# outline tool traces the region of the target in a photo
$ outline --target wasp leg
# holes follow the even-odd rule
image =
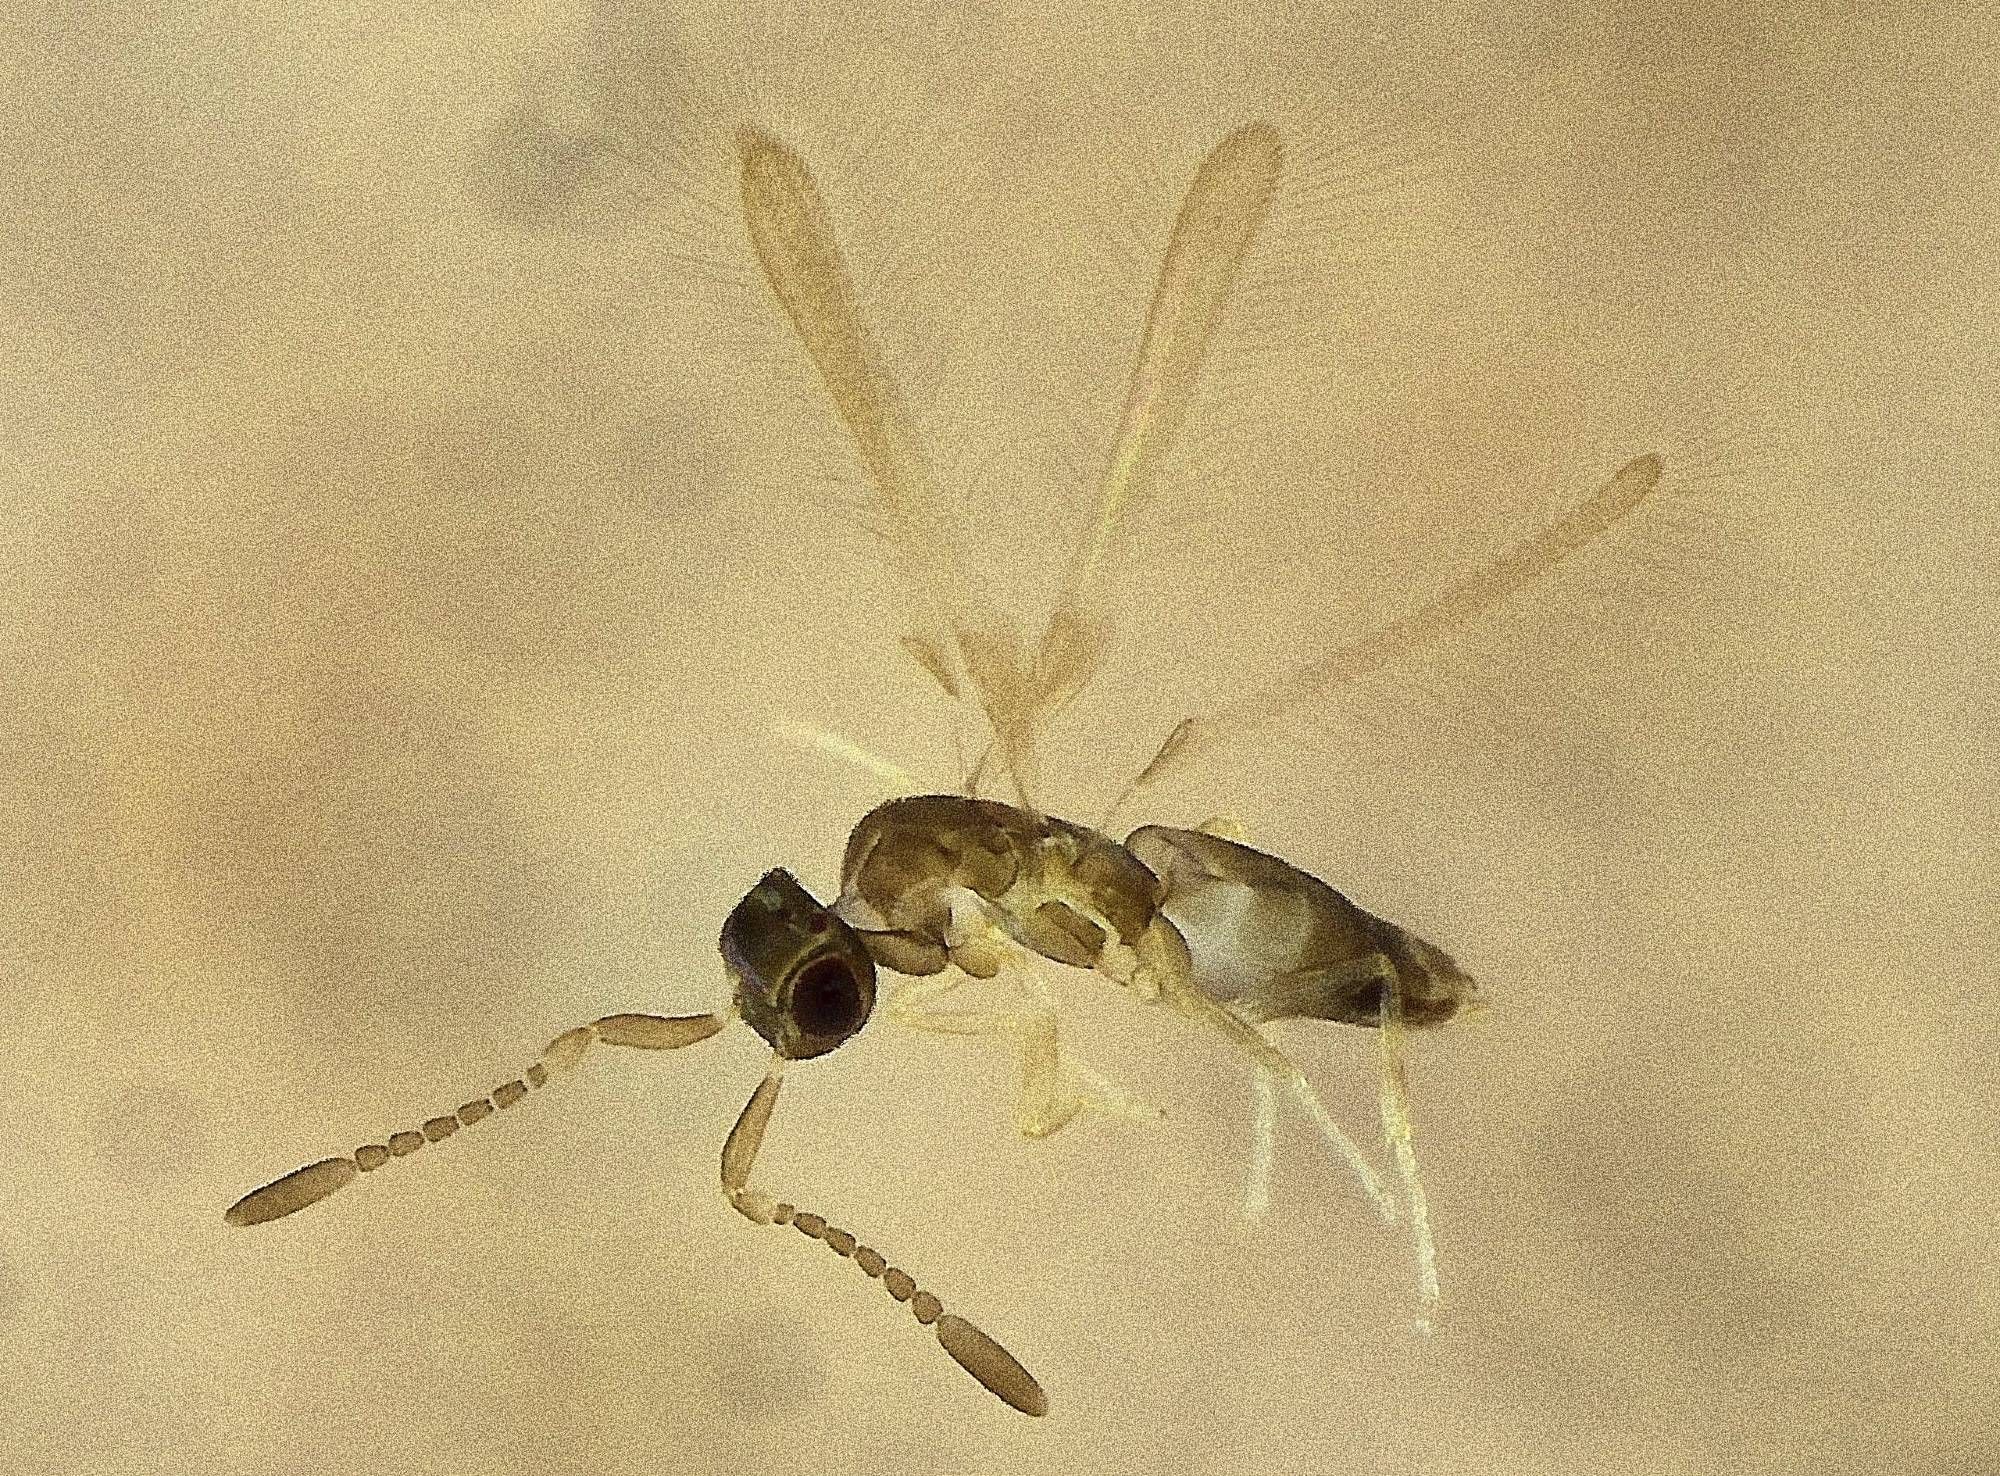
[[[1059,1011],[1056,1000],[1028,957],[1018,977],[1030,999],[1020,1042],[1022,1081],[1017,1123],[1024,1136],[1041,1137],[1054,1133],[1085,1109],[1137,1121],[1157,1121],[1164,1116],[1163,1108],[1128,1094],[1088,1066],[1063,1055],[1058,1042]],[[1084,1087],[1080,1092],[1068,1084],[1073,1080]]]
[[[1421,1310],[1416,1325],[1421,1332],[1431,1331],[1430,1312],[1440,1298],[1434,1235],[1430,1227],[1427,1199],[1418,1172],[1404,1063],[1406,1049],[1396,974],[1390,961],[1380,956],[1354,964],[1357,979],[1371,976],[1382,983],[1381,1054],[1379,1105],[1383,1133],[1408,1210]],[[1244,1207],[1247,1218],[1258,1219],[1268,1210],[1276,1120],[1275,1086],[1282,1079],[1327,1139],[1355,1171],[1386,1222],[1394,1222],[1398,1214],[1397,1202],[1348,1136],[1337,1126],[1302,1073],[1291,1067],[1292,1074],[1261,1056],[1256,1062],[1258,1102],[1251,1167]],[[1192,1003],[1169,988],[1162,994],[1186,1012],[1208,1018],[1249,1051],[1249,1040],[1237,1032],[1245,1030],[1281,1061],[1284,1054],[1252,1023],[1192,990]]]
[[[1440,1299],[1435,1243],[1429,1220],[1427,1199],[1418,1172],[1404,1063],[1406,1030],[1401,1007],[1400,981],[1392,961],[1379,954],[1341,968],[1343,990],[1351,984],[1373,983],[1380,987],[1380,1068],[1378,1086],[1378,1105],[1384,1140],[1401,1184],[1403,1199],[1409,1211],[1413,1253],[1417,1268],[1419,1301],[1423,1309],[1417,1324],[1420,1331],[1430,1332],[1429,1310]],[[1308,1112],[1323,1115],[1316,1098],[1306,1103]],[[1329,1120],[1323,1127],[1334,1132]]]
[[[1160,1108],[1124,1093],[1102,1076],[1063,1054],[1059,1038],[1059,1014],[1053,997],[1033,974],[1008,969],[1001,977],[1022,1000],[1022,1008],[995,1010],[933,1010],[922,1008],[924,1002],[945,996],[966,982],[962,976],[916,980],[890,1000],[890,1018],[912,1029],[938,1034],[1012,1036],[1018,1054],[1020,1082],[1015,1111],[1016,1127],[1024,1137],[1043,1138],[1061,1130],[1085,1110],[1136,1120],[1155,1121],[1164,1115]]]
[[[845,735],[818,725],[785,720],[776,725],[778,734],[801,747],[815,749],[851,766],[869,773],[894,794],[911,794],[923,792],[924,786],[916,777],[890,760],[860,745]]]
[[[954,971],[945,971],[929,976],[900,980],[885,1002],[888,1017],[897,1023],[915,1029],[925,1028],[922,1021],[938,1013],[924,1008],[932,1001],[946,997],[961,988],[970,976]]]
[[[1393,979],[1384,990],[1380,1029],[1381,1063],[1379,1106],[1384,1133],[1401,1179],[1410,1214],[1414,1258],[1417,1265],[1420,1312],[1415,1324],[1418,1331],[1427,1334],[1433,1330],[1429,1314],[1440,1298],[1435,1241],[1429,1223],[1427,1200],[1418,1173],[1405,1072],[1405,1042],[1399,994]]]
[[[1208,1025],[1229,1040],[1258,1072],[1268,1074],[1276,1084],[1282,1084],[1311,1118],[1331,1146],[1354,1173],[1385,1222],[1393,1223],[1397,1217],[1397,1203],[1358,1146],[1334,1121],[1301,1068],[1259,1028],[1200,991],[1183,967],[1178,971],[1163,966],[1176,955],[1172,948],[1162,947],[1146,949],[1159,1000],[1185,1016]],[[1164,918],[1156,920],[1154,928],[1171,928]],[[1253,1163],[1253,1175],[1269,1172]]]
[[[1246,1219],[1259,1222],[1268,1213],[1274,1165],[1278,1104],[1276,1090],[1279,1078],[1271,1069],[1261,1065],[1256,1068],[1254,1080],[1256,1104],[1252,1133],[1252,1152],[1245,1186],[1243,1213]],[[1196,827],[1200,832],[1245,844],[1249,841],[1249,830],[1237,816],[1220,811]]]

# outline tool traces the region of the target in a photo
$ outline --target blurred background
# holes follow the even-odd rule
[[[9,9],[0,399],[0,950],[7,1070],[0,1106],[0,1440],[21,1469],[96,1472],[841,1471],[1990,1472],[2000,1468],[1995,929],[1996,22],[1989,6],[1356,6],[234,7],[82,2]],[[1418,1042],[1411,1076],[1446,1297],[1432,1338],[1415,1336],[1410,1258],[1299,1121],[1284,1125],[1273,1214],[1243,1221],[1250,1083],[1210,1042],[1079,975],[1069,1035],[1079,1057],[1168,1112],[1156,1127],[1087,1119],[1040,1144],[1012,1134],[1013,1062],[999,1046],[874,1029],[792,1077],[759,1168],[763,1183],[855,1229],[1022,1356],[1053,1401],[1042,1423],[1004,1410],[850,1267],[728,1212],[715,1155],[764,1058],[746,1031],[663,1057],[602,1053],[566,1085],[278,1225],[225,1231],[222,1208],[284,1169],[418,1123],[519,1072],[557,1030],[615,1009],[697,1012],[726,998],[713,940],[732,902],[775,864],[829,895],[848,827],[890,790],[779,730],[822,724],[946,789],[977,739],[896,646],[909,619],[851,451],[748,258],[729,173],[732,128],[757,119],[813,160],[873,321],[952,494],[948,530],[992,598],[1032,626],[1089,504],[1167,225],[1202,150],[1252,116],[1284,131],[1288,170],[1172,472],[1120,555],[1118,650],[1051,743],[1050,808],[1092,821],[1174,724],[1424,600],[1652,449],[1669,465],[1657,502],[1555,581],[1410,665],[1298,709],[1156,787],[1123,824],[1236,814],[1257,840],[1451,950],[1487,983],[1491,1012]],[[1357,1132],[1373,1122],[1372,1040],[1298,1025],[1284,1036]]]

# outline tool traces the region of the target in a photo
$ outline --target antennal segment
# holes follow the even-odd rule
[[[458,1107],[455,1111],[426,1120],[420,1128],[391,1133],[385,1143],[363,1144],[349,1156],[331,1157],[309,1164],[246,1194],[225,1212],[225,1222],[232,1226],[251,1226],[284,1217],[329,1197],[359,1176],[480,1122],[499,1109],[511,1108],[552,1078],[574,1068],[594,1043],[653,1050],[674,1049],[702,1041],[720,1030],[732,1017],[728,1013],[672,1017],[625,1013],[610,1015],[557,1036],[525,1073]]]
[[[755,1224],[790,1225],[809,1238],[820,1241],[837,1255],[853,1261],[868,1277],[879,1279],[892,1299],[908,1305],[918,1322],[933,1327],[941,1347],[981,1385],[1015,1409],[1036,1418],[1047,1413],[1048,1399],[1036,1379],[1003,1346],[965,1318],[945,1313],[939,1297],[919,1287],[909,1273],[890,1265],[878,1251],[858,1243],[854,1233],[828,1223],[824,1217],[749,1187],[749,1176],[777,1100],[785,1062],[778,1058],[753,1093],[724,1143],[721,1161],[721,1188],[732,1207]]]

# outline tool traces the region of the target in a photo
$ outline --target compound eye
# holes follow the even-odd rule
[[[795,979],[790,998],[790,1015],[799,1035],[807,1039],[830,1039],[837,1044],[858,1030],[868,1017],[869,1005],[851,968],[839,958],[824,957],[807,966]]]

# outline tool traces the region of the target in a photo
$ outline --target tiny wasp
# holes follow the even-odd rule
[[[727,1203],[756,1224],[790,1224],[882,1282],[979,1383],[1017,1410],[1040,1416],[1048,1402],[1034,1376],[998,1343],[847,1231],[752,1184],[753,1168],[788,1066],[835,1051],[873,1016],[879,970],[907,976],[885,999],[887,1016],[920,1031],[1010,1036],[1021,1056],[1017,1126],[1030,1137],[1055,1133],[1084,1110],[1145,1117],[1151,1110],[1063,1057],[1053,996],[1040,977],[1047,962],[1090,971],[1222,1037],[1254,1073],[1259,1103],[1250,1203],[1265,1202],[1280,1088],[1301,1106],[1362,1181],[1386,1219],[1408,1212],[1426,1304],[1438,1296],[1428,1218],[1417,1175],[1399,1053],[1404,1030],[1441,1027],[1479,999],[1475,981],[1445,952],[1283,860],[1247,845],[1228,821],[1186,830],[1148,824],[1121,840],[1038,808],[1035,748],[1049,722],[1096,674],[1110,637],[1105,581],[1115,533],[1151,489],[1184,424],[1211,339],[1281,176],[1282,146],[1273,127],[1252,122],[1219,141],[1196,171],[1170,233],[1090,529],[1074,553],[1041,640],[1031,648],[968,591],[935,527],[935,477],[899,392],[862,320],[827,209],[805,160],[766,130],[745,126],[736,136],[743,220],[765,280],[823,382],[872,482],[921,614],[904,647],[950,697],[979,704],[1014,802],[980,797],[983,758],[957,794],[912,794],[880,804],[851,829],[836,899],[822,904],[783,869],[767,872],[728,915],[719,940],[733,995],[723,1010],[683,1017],[616,1013],[559,1034],[525,1074],[416,1127],[296,1170],[244,1196],[226,1214],[232,1226],[273,1221],[322,1200],[367,1172],[481,1122],[577,1065],[593,1045],[680,1050],[742,1021],[773,1047],[772,1063],[723,1143],[719,1176]],[[1660,478],[1658,456],[1633,459],[1578,508],[1417,609],[1216,714],[1181,722],[1119,801],[1123,803],[1229,731],[1276,712],[1286,691],[1324,691],[1400,659],[1539,579],[1639,506]],[[1262,1027],[1300,1017],[1378,1029],[1383,1044],[1383,1127],[1403,1190],[1400,1203],[1326,1111],[1304,1074]],[[971,979],[998,981],[1018,998],[1006,1011],[938,1010],[933,1003]]]

